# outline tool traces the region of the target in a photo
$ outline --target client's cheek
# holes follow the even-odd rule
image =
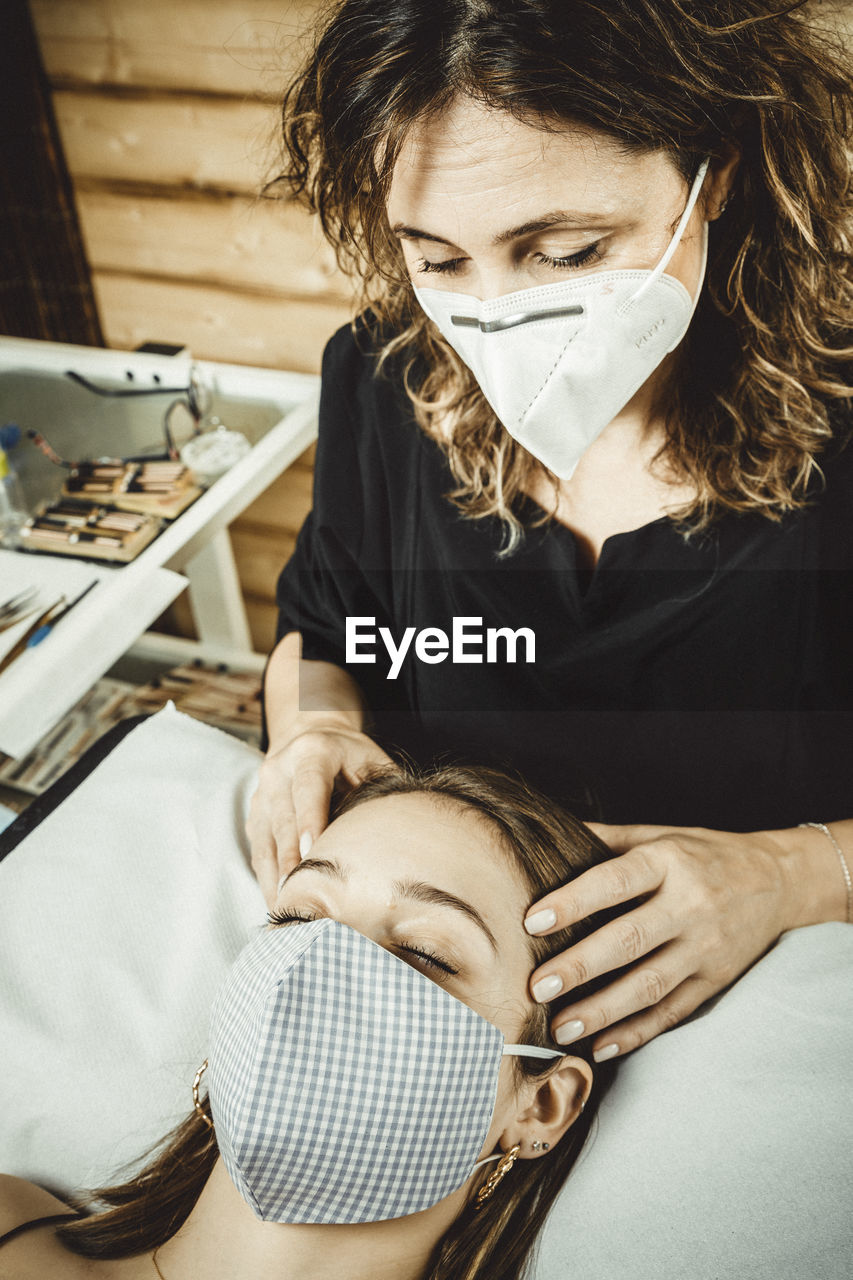
[[[477,1013],[497,1027],[503,1033],[506,1043],[519,1043],[523,1038],[523,1031],[537,1011],[537,1006],[531,1003],[526,991],[526,984],[530,973],[525,973],[523,981],[512,985],[490,980],[478,984],[469,980],[463,989],[456,994]],[[508,996],[506,991],[516,989],[519,993],[517,997]]]

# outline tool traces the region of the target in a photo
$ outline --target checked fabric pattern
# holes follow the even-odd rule
[[[220,1151],[232,1180],[260,1219],[281,1222],[343,1223],[377,1221],[422,1211],[462,1185],[472,1171],[491,1123],[504,1040],[497,1028],[411,966],[361,934],[331,919],[265,930],[243,950],[220,991],[212,1011],[208,1070],[211,1108]]]

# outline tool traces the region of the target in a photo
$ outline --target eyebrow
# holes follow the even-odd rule
[[[452,909],[464,915],[481,929],[496,955],[498,953],[498,946],[495,936],[478,911],[471,904],[451,893],[425,882],[410,879],[393,882],[392,889],[397,896],[409,900]],[[345,882],[349,879],[343,867],[335,859],[306,858],[290,871],[284,883],[288,885],[299,872],[311,870],[320,872]]]
[[[495,245],[501,245],[516,239],[550,229],[556,226],[583,225],[604,226],[608,221],[605,216],[597,213],[575,213],[563,210],[556,210],[545,214],[538,218],[508,229],[497,234],[491,242]],[[404,223],[396,223],[392,228],[394,234],[403,239],[422,240],[443,245],[450,245],[454,243],[424,230]]]
[[[400,897],[429,904],[451,908],[465,915],[480,928],[488,940],[494,952],[498,954],[498,946],[494,935],[480,914],[471,904],[448,892],[422,881],[407,880],[394,882],[393,889]]]
[[[308,870],[318,870],[343,882],[347,881],[347,876],[340,864],[335,859],[305,858],[289,872],[283,884],[288,884],[297,873]]]

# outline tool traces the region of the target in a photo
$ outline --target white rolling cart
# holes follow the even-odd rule
[[[317,376],[194,360],[189,355],[161,356],[0,337],[0,422],[15,421],[23,431],[39,430],[65,459],[136,455],[155,448],[162,440],[162,418],[173,396],[159,389],[187,387],[192,369],[209,397],[207,415],[246,435],[252,447],[248,453],[212,485],[129,564],[120,566],[56,555],[0,549],[0,599],[26,584],[37,583],[44,598],[62,593],[70,600],[95,578],[97,584],[42,643],[26,651],[0,675],[0,751],[15,757],[25,755],[111,665],[126,652],[173,664],[198,659],[259,671],[266,658],[253,652],[228,532],[231,522],[316,438],[319,383]],[[25,439],[10,453],[29,507],[58,494],[63,473]],[[199,640],[160,635],[145,630],[186,585]],[[157,395],[128,397],[97,396],[66,377],[70,369],[104,390],[156,389]],[[14,640],[15,632],[0,633],[0,659]]]

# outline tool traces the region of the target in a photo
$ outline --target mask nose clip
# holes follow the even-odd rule
[[[476,328],[483,333],[499,332],[536,321],[581,315],[585,314],[585,306],[578,304],[568,306],[518,312],[501,318],[488,321],[478,320],[477,317],[452,314],[450,320],[455,327]]]

